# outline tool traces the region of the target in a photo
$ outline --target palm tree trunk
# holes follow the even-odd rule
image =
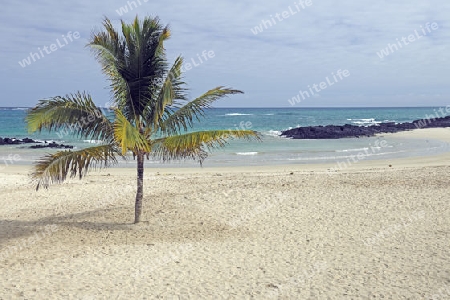
[[[140,222],[142,211],[143,190],[143,186],[144,164],[144,153],[140,152],[138,152],[137,157],[137,190],[135,204],[135,220],[134,222],[135,224]]]

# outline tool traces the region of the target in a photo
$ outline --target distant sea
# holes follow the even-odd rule
[[[231,141],[227,147],[213,151],[203,164],[204,167],[213,166],[290,164],[333,163],[346,160],[362,151],[366,153],[364,160],[397,158],[432,155],[450,151],[450,144],[433,140],[416,140],[394,138],[389,135],[377,137],[352,138],[335,140],[296,140],[280,137],[280,131],[300,126],[333,125],[351,124],[361,126],[367,126],[387,122],[410,122],[434,113],[437,107],[420,107],[418,108],[216,108],[207,110],[205,119],[195,125],[194,130],[237,129],[250,129],[262,133],[262,142],[250,142],[241,140]],[[0,108],[0,137],[30,138],[42,141],[51,141],[72,145],[77,149],[89,146],[100,141],[82,140],[70,135],[60,137],[54,132],[47,132],[28,134],[26,128],[25,117],[27,108],[13,107],[15,108]],[[15,145],[13,146],[0,146],[0,164],[4,163],[4,158],[16,154],[20,155],[20,159],[15,164],[28,164],[45,154],[55,152],[51,149],[28,149],[29,145]],[[172,162],[163,164],[158,161],[150,161],[146,164],[158,166],[191,167],[198,164],[191,161]],[[120,162],[119,166],[134,166],[134,161]],[[381,141],[385,141],[384,147],[379,147]]]

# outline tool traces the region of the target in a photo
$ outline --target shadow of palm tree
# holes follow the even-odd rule
[[[0,220],[0,249],[16,239],[15,243],[22,241],[40,232],[44,232],[46,227],[56,225],[58,229],[55,233],[46,237],[47,242],[62,246],[65,243],[70,243],[72,247],[91,245],[97,245],[150,244],[158,242],[194,242],[204,240],[221,240],[226,239],[239,233],[239,229],[233,228],[202,212],[189,210],[170,205],[154,211],[148,211],[147,220],[135,225],[131,221],[130,216],[133,216],[134,208],[126,206],[118,206],[110,208],[101,208],[89,211],[70,214],[59,216],[53,215],[30,221],[20,220]]]

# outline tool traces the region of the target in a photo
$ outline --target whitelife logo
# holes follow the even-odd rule
[[[3,164],[0,164],[0,171],[1,170],[9,166],[10,165],[14,164],[16,162],[20,161],[21,159],[20,155],[16,154],[15,155],[11,154],[9,154],[8,157],[1,157],[0,159],[0,163],[3,161]],[[4,167],[3,165],[4,163]]]
[[[207,61],[210,59],[215,57],[215,55],[214,51],[210,50],[210,51],[203,50],[201,56],[197,53],[198,62],[196,59],[192,58],[191,59],[192,64],[190,63],[184,63],[182,67],[181,68],[181,72],[184,73],[187,71],[191,70],[194,67],[200,66],[203,63]],[[203,58],[205,60],[202,60],[202,56]]]
[[[185,62],[181,67],[179,72],[184,73],[191,70],[196,67],[197,67],[211,59],[215,57],[215,54],[213,50],[203,50],[201,55],[197,53],[197,55],[196,53],[197,59],[193,57],[190,60],[190,62]],[[163,84],[163,83],[165,79],[163,78],[158,78],[152,83],[155,84]],[[167,75],[171,78],[172,78],[177,76],[176,72],[172,72]]]
[[[443,118],[450,114],[450,105],[447,105],[445,108],[445,113],[443,107],[439,108],[438,111],[440,112],[440,116],[439,113],[438,113],[435,108],[434,111],[435,115],[429,115],[427,114],[424,119],[419,120],[417,123],[414,123],[417,129],[422,128],[430,124],[435,121],[439,118]]]
[[[295,9],[294,9],[290,6],[289,5],[288,10],[283,11],[281,14],[276,12],[275,16],[275,19],[271,14],[269,20],[265,20],[263,19],[260,24],[250,29],[253,34],[256,35],[259,33],[261,33],[266,29],[268,29],[273,26],[277,24],[276,18],[279,22],[280,22],[304,10],[308,7],[312,5],[312,0],[299,0],[298,3],[294,2]]]
[[[338,73],[335,75],[332,71],[332,74],[334,81],[330,80],[328,76],[325,78],[326,82],[325,81],[321,82],[318,84],[313,84],[312,86],[308,85],[308,88],[309,92],[300,90],[298,94],[290,99],[288,99],[288,102],[293,106],[297,103],[299,103],[309,97],[318,95],[318,93],[337,83],[350,76],[350,72],[347,69],[343,70],[339,69],[336,73]]]
[[[38,52],[30,52],[30,55],[26,58],[21,61],[18,62],[21,67],[24,68],[34,62],[41,59],[46,55],[48,55],[67,45],[71,42],[80,38],[80,32],[76,31],[72,33],[72,31],[69,31],[66,35],[62,35],[62,41],[58,38],[55,43],[50,44],[50,46],[46,46],[42,47],[42,50],[39,46],[38,48]]]
[[[414,34],[410,34],[406,37],[403,37],[399,40],[398,38],[396,39],[397,43],[391,44],[389,43],[386,48],[380,50],[380,52],[376,52],[380,59],[382,59],[388,56],[396,51],[418,40],[424,36],[426,36],[434,30],[440,29],[437,23],[435,22],[431,23],[429,22],[425,24],[425,28],[421,26],[421,32],[424,34],[422,35],[421,36],[417,29],[414,32]]]
[[[144,4],[142,3],[146,3],[150,0],[138,0],[136,1],[127,1],[127,5],[124,6],[119,8],[120,9],[116,9],[116,13],[120,16],[124,16],[123,15],[128,13],[142,5]]]

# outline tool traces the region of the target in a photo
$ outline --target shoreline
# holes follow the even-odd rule
[[[288,171],[303,172],[321,172],[325,173],[330,169],[336,166],[336,162],[328,163],[312,163],[292,164],[294,163],[263,165],[257,166],[253,165],[247,166],[208,166],[207,162],[208,157],[203,167],[184,166],[178,167],[172,164],[167,167],[154,167],[146,165],[143,173],[187,173],[185,174],[224,172],[232,173],[249,172],[270,172],[275,171],[284,172]],[[375,170],[385,170],[397,167],[410,168],[432,166],[450,166],[450,152],[437,155],[428,155],[416,157],[397,158],[387,159],[379,159],[361,160],[352,164],[348,167],[338,170],[340,172],[350,171]],[[388,133],[378,134],[377,137],[393,137],[405,139],[421,139],[438,140],[443,142],[450,143],[450,128],[430,128],[428,129],[418,129],[395,133]],[[108,173],[121,174],[129,173],[136,168],[132,161],[128,166],[114,166],[97,170],[91,170],[87,176],[94,174]],[[12,164],[0,169],[0,173],[16,173],[32,172],[32,164],[16,165]],[[190,160],[188,163],[193,164]]]

